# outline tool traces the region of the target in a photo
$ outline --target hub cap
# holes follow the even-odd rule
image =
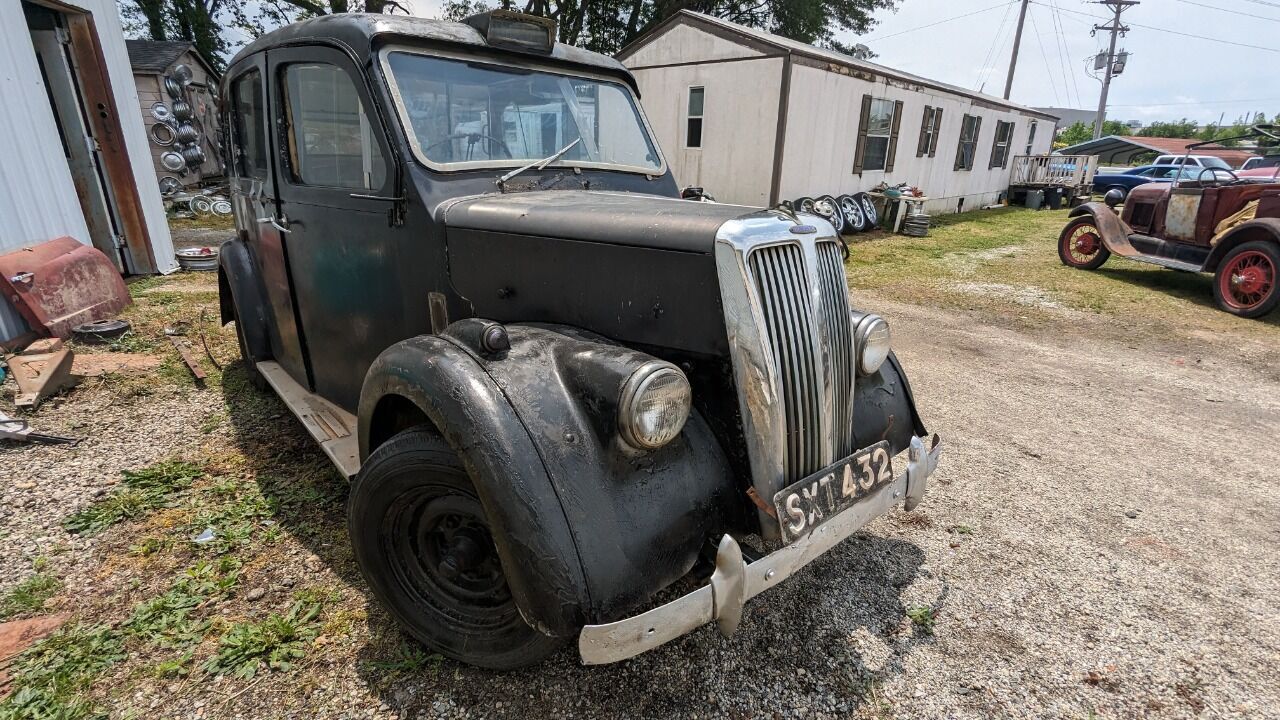
[[[1242,310],[1250,310],[1265,302],[1275,288],[1277,277],[1276,269],[1269,256],[1259,251],[1250,250],[1235,256],[1221,273],[1219,282],[1222,297],[1227,304],[1234,308]]]
[[[1081,224],[1065,239],[1067,253],[1072,263],[1078,265],[1086,264],[1097,255],[1101,248],[1100,237],[1096,228],[1088,224]]]

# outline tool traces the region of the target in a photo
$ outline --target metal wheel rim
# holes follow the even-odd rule
[[[175,137],[173,129],[163,122],[156,122],[150,128],[150,136],[153,142],[162,147],[167,147],[173,144]]]
[[[1095,258],[1102,248],[1099,231],[1091,224],[1085,223],[1077,226],[1064,241],[1067,254],[1072,263],[1076,265],[1082,265],[1086,264]]]
[[[876,208],[870,198],[865,196],[861,198],[860,203],[862,205],[864,217],[868,223],[874,225],[877,219]]]
[[[1234,257],[1222,271],[1219,278],[1221,294],[1225,302],[1233,308],[1246,311],[1254,309],[1266,301],[1275,290],[1276,278],[1276,268],[1270,257],[1261,251],[1249,250]]]
[[[860,230],[865,226],[866,218],[859,204],[851,198],[845,198],[840,201],[841,207],[846,219],[851,223],[855,230]]]
[[[473,631],[486,631],[509,623],[517,613],[494,549],[478,499],[457,493],[455,488],[439,485],[426,485],[406,492],[388,507],[381,536],[382,550],[389,560],[395,580],[416,606],[435,612]],[[446,577],[440,568],[443,546],[462,531],[473,533],[481,527],[489,545],[484,548],[488,556],[475,568],[452,578]]]

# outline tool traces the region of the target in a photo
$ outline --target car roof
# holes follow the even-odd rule
[[[634,78],[622,64],[611,57],[559,42],[555,43],[550,53],[540,53],[509,48],[490,46],[480,32],[469,24],[407,16],[365,13],[342,13],[321,16],[290,24],[263,35],[248,44],[230,61],[232,65],[253,54],[275,48],[306,44],[328,44],[343,49],[362,65],[367,64],[381,43],[398,39],[409,42],[422,40],[445,45],[470,46],[476,49],[543,59],[555,64],[583,67],[618,75],[638,91]]]

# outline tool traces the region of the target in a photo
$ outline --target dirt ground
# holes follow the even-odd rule
[[[28,704],[0,702],[0,719],[23,716],[36,700],[61,708],[86,703],[65,717],[406,718],[1103,718],[1280,717],[1280,552],[1280,358],[1280,318],[1243,322],[1213,309],[1208,279],[1112,262],[1099,274],[1057,267],[1052,244],[1062,213],[973,214],[950,221],[925,242],[893,237],[856,245],[850,270],[856,303],[886,315],[927,425],[947,442],[942,464],[919,511],[882,518],[783,585],[752,601],[737,636],[725,641],[710,627],[628,662],[586,669],[569,649],[539,667],[506,674],[472,669],[425,653],[405,639],[367,595],[344,538],[345,488],[282,405],[246,386],[230,328],[215,330],[216,300],[210,276],[186,275],[134,285],[136,338],[115,349],[163,355],[166,363],[152,377],[95,379],[42,407],[29,419],[43,431],[87,437],[76,448],[0,446],[0,609],[0,619],[67,611],[71,628],[9,669]],[[176,322],[195,347],[203,326],[214,358],[207,387],[194,387],[160,333]],[[11,411],[11,382],[0,389],[0,408]],[[56,680],[44,680],[37,667],[58,667]],[[120,475],[147,469],[150,484]],[[133,491],[136,503],[107,502]],[[213,528],[213,542],[192,541]]]

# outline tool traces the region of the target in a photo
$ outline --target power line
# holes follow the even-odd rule
[[[1253,14],[1198,2],[1191,0],[1177,0],[1180,2],[1222,12],[1253,18],[1266,20],[1274,22],[1280,22],[1280,18],[1277,18]]]
[[[1055,98],[1055,103],[1061,103],[1053,76],[1053,71],[1043,44],[1034,15],[1034,13],[1029,13],[1033,30],[1037,40],[1046,69],[1046,73]],[[1064,84],[1064,92],[1067,91]]]
[[[1132,26],[1154,31],[1166,33],[1189,38],[1231,45],[1235,47],[1243,47],[1271,52],[1280,53],[1280,49],[1243,43],[1237,40],[1226,40],[1207,36],[1200,34],[1194,34],[1131,22]],[[1091,18],[1097,20],[1108,20],[1101,17],[1078,11],[1061,8],[1060,11]],[[1031,0],[1034,4],[1046,5],[1039,0]]]
[[[975,89],[979,89],[985,84],[986,76],[989,75],[996,48],[1001,45],[1000,39],[1011,9],[1015,2],[1009,2],[1005,7],[1005,12],[1002,16],[1000,23],[997,26],[995,36],[988,50],[988,54],[979,68],[978,76],[975,82]]]
[[[1252,2],[1256,4],[1273,7],[1280,8],[1280,3],[1272,2],[1265,0],[1245,0],[1248,2]]]
[[[868,43],[895,37],[912,32],[990,11],[1002,7],[1008,7],[1014,4],[1017,0],[1011,0],[1010,2],[1002,3],[967,13],[943,19],[929,24],[921,25],[899,32],[865,39],[863,42]]]
[[[1059,59],[1062,64],[1062,69],[1064,76],[1064,86],[1069,75],[1075,97],[1075,107],[1079,106],[1081,102],[1076,73],[1071,70],[1070,51],[1066,41],[1065,32],[1062,26],[1060,15],[1055,0],[1049,0],[1052,11],[1051,15],[1057,36],[1059,52]]]

